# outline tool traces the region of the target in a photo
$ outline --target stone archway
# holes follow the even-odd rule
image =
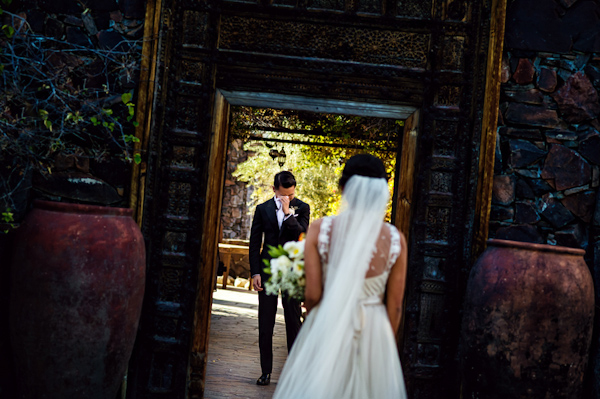
[[[498,78],[504,19],[505,1],[414,0],[398,3],[387,1],[274,0],[257,2],[160,0],[148,3],[147,38],[154,32],[160,38],[146,45],[148,85],[144,91],[147,118],[139,133],[144,161],[136,173],[132,203],[136,207],[148,245],[148,279],[144,309],[129,376],[129,396],[133,398],[197,398],[202,396],[210,312],[210,291],[205,288],[212,283],[215,247],[213,230],[221,196],[216,194],[225,154],[222,139],[228,107],[223,93],[258,93],[419,109],[419,141],[414,134],[405,134],[406,146],[414,148],[414,156],[401,159],[406,172],[404,213],[400,221],[410,235],[409,276],[402,356],[409,394],[414,398],[459,397],[455,358],[459,327],[458,312],[471,259],[485,241],[497,112]],[[174,241],[181,250],[172,251]]]

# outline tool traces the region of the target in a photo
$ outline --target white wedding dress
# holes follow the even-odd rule
[[[353,202],[352,213],[343,213],[338,216],[323,218],[318,236],[318,249],[321,260],[324,282],[324,289],[321,302],[313,308],[304,323],[288,357],[275,391],[274,399],[369,399],[406,399],[406,392],[395,337],[383,302],[388,275],[400,252],[400,235],[394,226],[380,222],[372,223],[373,214],[363,214],[363,207],[370,208],[370,199],[366,197]],[[362,190],[374,190],[370,181],[384,179],[361,178]],[[354,220],[356,212],[360,213],[358,220]]]

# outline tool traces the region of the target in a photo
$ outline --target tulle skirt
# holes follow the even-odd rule
[[[345,342],[339,353],[330,353],[326,346],[317,351],[312,351],[314,359],[305,359],[306,354],[302,347],[319,345],[319,337],[310,333],[319,310],[318,306],[313,309],[305,321],[289,355],[276,388],[273,399],[387,399],[406,399],[405,386],[395,338],[384,305],[380,303],[375,305],[367,306],[357,315],[353,326],[349,326],[347,335],[339,338]],[[335,367],[327,372],[310,375],[305,369],[311,362],[317,367],[318,362],[323,362],[322,357],[335,356]]]

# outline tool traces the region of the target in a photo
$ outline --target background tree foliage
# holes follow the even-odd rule
[[[369,153],[379,157],[385,164],[389,179],[390,193],[393,191],[397,153],[404,121],[354,116],[329,114],[321,114],[297,111],[235,107],[233,111],[231,136],[245,141],[244,149],[252,152],[246,161],[238,165],[234,175],[238,180],[246,182],[254,188],[252,195],[253,203],[249,208],[252,214],[256,205],[272,197],[273,175],[282,170],[288,170],[294,173],[298,184],[296,190],[297,196],[311,206],[311,217],[315,219],[336,213],[339,206],[340,194],[338,183],[345,161],[355,154],[362,153]],[[279,151],[283,148],[286,154],[285,163],[282,167],[268,154],[274,149]],[[391,213],[391,199],[388,211],[388,219]]]

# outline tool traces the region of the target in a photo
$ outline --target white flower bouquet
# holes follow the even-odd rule
[[[263,270],[272,276],[265,283],[266,293],[270,295],[277,295],[280,290],[292,298],[303,301],[306,282],[304,266],[304,241],[291,241],[277,247],[270,246],[269,251],[269,255],[273,258],[269,261],[265,259],[264,262],[267,267]]]

